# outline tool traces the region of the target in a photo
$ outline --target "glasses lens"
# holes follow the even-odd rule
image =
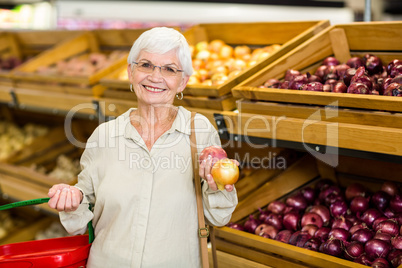
[[[154,65],[150,63],[145,62],[141,62],[137,64],[139,70],[143,72],[152,72],[154,68]]]
[[[178,70],[176,68],[167,66],[165,66],[161,67],[161,69],[162,75],[167,76],[173,76],[177,74],[178,72]]]

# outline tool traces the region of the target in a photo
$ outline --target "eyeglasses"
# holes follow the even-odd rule
[[[147,73],[151,73],[154,71],[155,67],[158,67],[160,69],[162,76],[168,77],[171,76],[176,76],[179,72],[183,72],[183,70],[180,70],[174,67],[168,66],[158,66],[151,64],[153,63],[145,62],[132,62],[137,65],[137,69],[142,72]]]

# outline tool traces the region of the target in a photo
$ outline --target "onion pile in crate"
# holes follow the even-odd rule
[[[344,189],[336,185],[332,180],[322,179],[313,186],[308,186],[281,201],[277,200],[272,202],[264,209],[260,208],[258,213],[250,215],[244,224],[234,223],[229,223],[228,226],[235,229],[253,233],[260,236],[338,257],[369,266],[381,268],[386,267],[396,267],[402,264],[402,196],[397,185],[392,182],[385,182],[381,185],[381,189],[375,192],[370,192],[362,184],[356,183],[351,184]]]
[[[380,58],[372,54],[367,54],[363,57],[352,57],[345,63],[340,63],[335,57],[327,57],[317,69],[314,74],[306,73],[302,74],[299,70],[288,69],[282,82],[277,79],[268,79],[264,84],[259,87],[264,88],[275,88],[299,90],[327,92],[362,94],[367,94],[391,96],[402,96],[402,60],[394,59],[386,65],[383,64]]]

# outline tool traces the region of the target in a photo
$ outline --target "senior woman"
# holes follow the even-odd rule
[[[81,159],[82,172],[78,175],[78,183],[74,186],[63,184],[54,185],[49,191],[49,206],[60,211],[60,218],[63,225],[70,234],[84,234],[88,221],[93,220],[95,239],[92,244],[87,267],[200,267],[201,263],[198,233],[198,226],[189,137],[191,113],[186,108],[173,106],[174,98],[181,95],[193,70],[189,47],[183,35],[174,29],[162,27],[157,27],[143,33],[134,43],[129,54],[127,69],[132,91],[137,95],[138,107],[130,109],[115,119],[98,126],[89,139]],[[219,191],[210,173],[213,160],[209,158],[200,164],[200,176],[203,180],[202,189],[204,212],[207,223],[220,227],[228,223],[237,203],[236,191],[233,185],[226,185],[224,191]],[[198,152],[208,146],[221,144],[216,131],[206,117],[198,114],[194,117]],[[93,212],[87,208],[90,203],[93,207]]]

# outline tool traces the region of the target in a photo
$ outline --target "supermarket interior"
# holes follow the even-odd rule
[[[106,267],[167,267],[208,267],[252,268],[353,267],[402,268],[402,0],[295,0],[147,1],[125,0],[114,1],[92,0],[0,0],[0,267],[102,267],[108,256],[101,252],[110,250]],[[208,148],[198,148],[198,158],[207,157],[200,151],[209,149],[209,170],[200,159],[203,210],[210,229],[208,240],[208,263],[202,259],[202,243],[196,245],[196,260],[176,254],[178,242],[192,254],[190,228],[199,243],[204,223],[197,223],[196,195],[166,194],[169,180],[191,179],[190,191],[198,191],[194,176],[190,148],[178,148],[180,139],[167,143],[175,135],[185,135],[180,112],[195,112],[204,118],[219,142],[221,154],[213,146],[212,137]],[[174,29],[187,40],[193,73],[188,76],[180,53],[181,45],[173,58],[179,62],[165,64],[168,52],[154,53],[144,48],[129,62],[133,43],[154,28],[163,26]],[[158,135],[152,147],[133,118],[144,106],[158,107],[159,96],[170,94],[169,104],[177,113]],[[116,140],[100,140],[96,146],[87,142],[105,128],[126,119],[124,139],[131,142],[123,151],[131,156],[122,160],[120,134],[109,132]],[[225,210],[223,198],[234,208],[223,224],[214,224],[213,210]],[[81,233],[68,232],[69,219],[89,214]],[[216,166],[224,158],[229,158],[237,177],[229,183],[224,179],[229,175]],[[197,225],[182,229],[182,207],[189,207],[188,215]],[[191,172],[180,171],[177,159],[187,155]],[[50,206],[56,194],[61,201],[62,193],[67,203],[57,209]],[[173,78],[185,81],[182,91],[172,92]],[[49,191],[55,185],[61,185],[69,191],[51,195]],[[172,218],[171,222],[152,223],[157,219]],[[152,55],[153,61],[141,59],[139,55]],[[204,137],[206,129],[201,129],[196,138]],[[120,190],[124,191],[119,198],[110,197]],[[112,247],[120,238],[121,248]],[[177,204],[177,210],[167,208]],[[166,215],[154,215],[164,210]],[[82,205],[90,207],[82,212]],[[162,114],[160,107],[155,114]]]

